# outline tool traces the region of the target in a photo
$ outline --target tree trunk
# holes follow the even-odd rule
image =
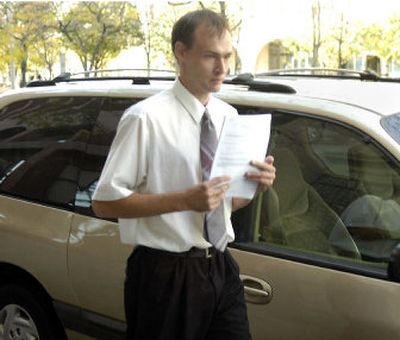
[[[28,57],[28,51],[27,46],[24,45],[23,48],[23,55],[20,66],[21,68],[21,76],[20,87],[25,87],[27,83],[26,78],[27,69]]]
[[[342,50],[344,31],[344,15],[345,14],[341,13],[341,19],[340,34],[338,42],[338,68],[342,68],[343,59],[342,54]]]
[[[320,12],[321,8],[320,3],[321,2],[317,1],[312,5],[312,9],[313,31],[313,55],[312,66],[315,67],[319,66],[319,48],[321,44],[321,40],[320,21]]]

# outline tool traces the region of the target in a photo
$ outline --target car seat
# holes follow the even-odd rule
[[[354,182],[358,193],[358,197],[362,195],[374,195],[383,199],[392,199],[400,203],[399,186],[399,177],[377,151],[369,145],[365,144],[357,145],[349,149],[348,154],[349,176],[350,180]]]
[[[278,148],[273,151],[277,171],[273,189],[265,194],[263,198],[263,211],[260,221],[266,239],[274,243],[282,244],[293,248],[330,254],[338,254],[355,258],[361,257],[358,250],[348,231],[337,215],[324,201],[314,188],[305,181],[299,164],[293,153],[288,148]],[[340,238],[340,242],[332,242],[331,233],[335,227],[335,238]]]
[[[397,222],[400,218],[400,205],[399,184],[398,186],[399,177],[384,158],[373,148],[370,145],[364,144],[362,145],[357,145],[349,149],[348,154],[349,174],[350,178],[355,184],[357,192],[357,198],[351,202],[343,212],[341,217],[349,230],[358,238],[362,241],[367,238],[370,241],[378,242],[383,239],[391,240],[400,238],[400,229]]]

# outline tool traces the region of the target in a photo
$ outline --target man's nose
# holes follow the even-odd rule
[[[222,57],[217,59],[216,71],[219,73],[226,73],[228,69],[228,60],[225,58]]]

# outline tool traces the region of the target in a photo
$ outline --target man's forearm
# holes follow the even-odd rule
[[[156,194],[144,194],[136,193],[122,199],[114,201],[99,201],[93,200],[92,205],[93,209],[97,216],[105,218],[135,218],[146,217],[179,211],[185,210],[184,203],[183,193],[177,192],[176,193]]]
[[[114,201],[101,201],[93,200],[92,205],[93,209],[97,216],[105,218],[133,218],[148,217],[168,213],[188,210],[200,212],[206,212],[214,209],[220,204],[224,197],[224,194],[229,186],[220,184],[226,183],[229,178],[226,176],[221,176],[194,186],[184,191],[159,194],[149,194],[135,193],[125,198]]]

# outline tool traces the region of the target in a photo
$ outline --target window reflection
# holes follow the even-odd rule
[[[0,112],[0,190],[5,193],[41,202],[72,207],[79,173],[79,163],[83,154],[102,100],[101,98],[72,97],[51,97],[25,100],[13,103],[3,108]]]
[[[78,190],[75,197],[75,210],[79,213],[87,215],[94,216],[91,206],[91,199],[95,189],[103,167],[111,144],[116,132],[119,121],[124,111],[138,100],[133,98],[110,98],[102,108],[99,114],[91,136],[87,146],[86,154],[81,165],[79,182],[78,185]]]

